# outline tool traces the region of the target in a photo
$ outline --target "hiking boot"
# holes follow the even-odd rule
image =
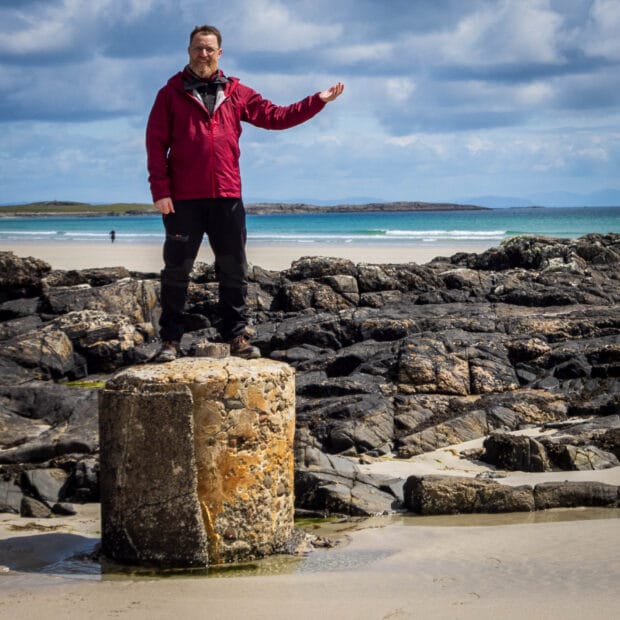
[[[155,356],[152,361],[159,363],[165,363],[173,361],[179,356],[179,343],[171,341],[164,341],[161,347]]]
[[[230,351],[231,355],[246,359],[255,359],[261,356],[260,350],[256,347],[250,344],[246,336],[244,335],[240,335],[229,341]]]

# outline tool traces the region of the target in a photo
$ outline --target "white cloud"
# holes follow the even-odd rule
[[[60,4],[42,5],[39,12],[32,11],[32,7],[27,6],[22,9],[0,9],[0,19],[3,24],[0,28],[0,51],[17,56],[27,56],[72,50],[77,53],[81,46],[83,56],[88,56],[91,49],[97,47],[101,34],[106,31],[101,25],[120,24],[127,24],[138,21],[150,12],[155,5],[155,0],[99,0],[92,2],[81,0],[62,0]]]
[[[40,16],[23,14],[9,16],[0,14],[11,25],[10,29],[4,29],[0,38],[0,52],[26,56],[34,54],[44,54],[70,48],[74,37],[74,29],[72,24],[65,21],[55,12],[50,11],[50,14],[42,18]]]
[[[277,52],[284,52],[309,49],[337,40],[342,33],[342,26],[338,24],[332,24],[329,20],[329,16],[325,15],[326,23],[312,23],[298,16],[283,3],[272,0],[248,0],[245,9],[239,11],[239,23],[236,27],[237,33],[233,36],[235,40],[235,48]]]
[[[418,135],[412,134],[413,135],[401,136],[392,136],[387,138],[386,141],[387,144],[396,146],[401,147],[408,147],[418,143],[420,139]]]
[[[472,135],[465,143],[465,147],[471,154],[476,155],[493,150],[494,146],[492,142],[488,139],[484,139],[479,135]]]
[[[542,63],[555,63],[561,60],[558,50],[563,17],[549,8],[549,3],[545,0],[525,0],[518,2],[504,0],[489,5],[470,14],[465,14],[453,30],[410,36],[409,45],[415,53],[426,56],[434,64],[445,62],[466,65],[494,65],[500,63],[521,63],[525,62]]]
[[[516,93],[516,100],[520,103],[526,105],[533,105],[540,104],[549,99],[553,96],[554,90],[550,84],[546,82],[534,82],[524,85],[518,85],[515,87]]]
[[[394,49],[394,44],[385,42],[375,42],[367,44],[362,44],[350,45],[333,48],[328,49],[323,55],[326,60],[335,59],[343,65],[360,63],[366,61],[382,60],[389,62]]]
[[[411,96],[415,90],[416,86],[415,82],[409,78],[405,77],[398,78],[387,78],[385,82],[386,95],[393,101],[400,103],[407,101]]]
[[[585,48],[590,54],[601,55],[607,58],[616,60],[620,59],[620,2],[617,0],[595,0],[590,12],[590,19],[585,30],[586,41],[585,42]]]

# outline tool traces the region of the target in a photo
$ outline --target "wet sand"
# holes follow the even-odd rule
[[[121,574],[115,569],[101,572],[99,565],[84,557],[100,541],[99,505],[83,505],[77,517],[35,520],[0,513],[0,617],[23,619],[44,615],[48,618],[108,618],[120,616],[132,619],[184,617],[235,620],[343,620],[494,619],[520,619],[527,617],[563,620],[616,617],[620,611],[620,597],[617,586],[620,575],[620,508],[585,508],[548,510],[529,513],[485,514],[427,517],[400,515],[324,523],[309,530],[339,543],[332,549],[315,549],[304,557],[271,557],[244,568],[188,575]],[[364,471],[403,477],[438,473],[471,476],[494,469],[485,464],[460,458],[462,451],[477,447],[481,439],[444,448],[406,460],[379,458],[359,467]],[[596,480],[613,484],[620,483],[620,466],[603,471],[537,473],[511,472],[496,481],[508,484],[535,484],[544,480]],[[536,433],[533,428],[519,433]]]
[[[254,265],[273,270],[287,269],[293,261],[305,256],[323,256],[345,258],[357,263],[362,262],[379,264],[412,262],[423,264],[438,256],[450,256],[457,252],[483,252],[490,245],[464,245],[454,244],[442,246],[404,245],[297,245],[258,245],[250,243],[247,248],[248,261]],[[90,244],[77,242],[29,243],[3,242],[0,246],[0,251],[11,251],[21,257],[32,256],[48,262],[53,268],[66,270],[99,267],[124,266],[130,270],[146,272],[158,272],[162,267],[162,249],[158,244],[94,243]],[[213,256],[207,244],[203,243],[198,257],[199,261],[212,262]]]
[[[222,574],[215,578],[203,576],[158,577],[154,576],[104,575],[80,570],[79,560],[72,564],[58,560],[93,547],[98,538],[97,505],[88,505],[80,516],[69,519],[35,520],[0,514],[0,617],[17,619],[36,618],[188,618],[273,620],[362,619],[392,620],[435,619],[513,619],[527,617],[564,620],[617,617],[620,607],[617,585],[620,574],[618,509],[571,509],[522,514],[437,517],[385,517],[372,519],[355,528],[350,523],[332,524],[330,534],[343,539],[337,548],[313,551],[306,559],[270,559],[252,573]],[[43,528],[61,526],[53,532],[28,529],[9,530],[15,525]],[[69,569],[78,570],[72,575],[63,574]]]

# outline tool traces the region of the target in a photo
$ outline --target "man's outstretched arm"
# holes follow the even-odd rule
[[[343,92],[344,86],[341,82],[323,91],[316,93],[288,106],[279,106],[264,98],[258,93],[248,87],[239,85],[236,92],[244,99],[243,111],[241,119],[254,125],[265,129],[280,130],[296,126],[310,119],[323,109],[327,103],[337,98]]]

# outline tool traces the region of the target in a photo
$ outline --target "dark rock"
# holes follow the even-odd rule
[[[597,443],[601,449],[613,453],[618,458],[620,458],[620,428],[611,428],[599,436]]]
[[[360,335],[364,341],[371,340],[381,342],[398,340],[406,337],[412,332],[416,331],[415,324],[411,319],[399,319],[384,317],[371,317],[360,322]]]
[[[41,501],[51,505],[60,501],[63,499],[63,490],[67,482],[68,475],[64,470],[56,468],[49,468],[47,469],[33,469],[22,472],[21,480],[21,488],[29,495]]]
[[[613,453],[605,451],[591,445],[582,446],[568,445],[564,445],[554,454],[554,463],[563,470],[576,471],[585,471],[606,469],[620,465],[620,461]]]
[[[268,270],[261,267],[252,265],[249,270],[249,280],[259,285],[260,290],[266,291],[268,293],[273,296],[278,293],[277,292],[281,276],[279,271]]]
[[[27,369],[11,359],[3,358],[0,354],[0,385],[20,385],[34,380],[38,374],[42,374],[36,369]]]
[[[24,317],[5,321],[0,324],[0,341],[11,339],[23,334],[37,330],[42,325],[42,321],[39,316],[34,315]]]
[[[486,412],[478,410],[454,417],[447,421],[430,426],[423,430],[400,438],[398,453],[399,458],[407,458],[453,444],[464,442],[481,437],[487,434],[489,430]]]
[[[620,253],[617,240],[613,235],[589,234],[577,240],[575,244],[575,252],[587,262],[596,265],[614,265],[620,262]]]
[[[392,512],[399,507],[400,503],[395,495],[387,490],[386,479],[361,474],[358,467],[346,458],[324,455],[318,459],[323,467],[314,466],[310,469],[297,468],[295,472],[295,490],[296,506],[306,510],[318,511],[326,515],[333,514],[341,514],[353,516],[370,516]]]
[[[50,427],[46,424],[42,424],[38,421],[32,420],[24,417],[13,410],[14,404],[4,394],[0,398],[0,450],[6,449],[21,445],[36,438],[43,432]]]
[[[362,380],[357,380],[352,377],[336,377],[334,378],[322,377],[319,380],[299,382],[297,385],[297,395],[314,398],[331,397],[339,397],[356,394],[368,394],[377,393],[379,389],[374,383],[372,377],[363,378]]]
[[[398,457],[406,458],[429,451],[485,436],[494,430],[515,430],[522,424],[537,424],[565,418],[566,410],[564,397],[533,390],[524,389],[500,394],[486,394],[473,401],[467,398],[455,397],[449,398],[436,395],[426,398],[424,417],[420,424],[412,429],[414,433],[398,433]]]
[[[550,468],[549,460],[544,446],[538,441],[532,437],[511,435],[503,433],[493,433],[485,439],[483,445],[484,451],[480,459],[505,470],[516,471],[543,472]]]
[[[361,264],[358,267],[358,283],[360,292],[363,293],[396,290],[402,290],[400,282],[395,278],[388,274],[383,266],[379,265]]]
[[[23,494],[14,476],[10,475],[5,475],[0,478],[0,513],[6,512],[13,513],[19,513],[22,500]]]
[[[112,372],[118,368],[133,362],[137,362],[135,349],[144,343],[152,329],[152,323],[135,323],[132,318],[140,318],[141,314],[131,318],[120,314],[116,314],[95,310],[83,310],[78,312],[70,312],[52,321],[51,327],[63,332],[71,342],[74,351],[81,355],[85,358],[89,373],[106,372]]]
[[[271,339],[270,349],[287,349],[297,346],[309,345],[324,349],[338,350],[345,344],[341,338],[341,324],[335,317],[328,313],[296,316],[279,324]]]
[[[455,353],[450,351],[444,342],[438,339],[414,337],[406,339],[401,350],[398,363],[397,378],[400,391],[407,393],[436,393],[466,395],[470,393],[470,382],[469,365],[467,360]]]
[[[402,291],[384,291],[380,292],[376,292],[364,293],[360,295],[359,305],[374,308],[381,308],[387,305],[399,303],[402,301],[403,295]]]
[[[451,476],[410,476],[404,484],[404,505],[413,512],[425,515],[455,514],[464,513],[490,513],[531,511],[535,509],[533,490],[530,486],[511,487],[489,480]]]
[[[283,274],[292,281],[311,279],[329,276],[338,276],[342,275],[357,276],[357,269],[353,262],[345,259],[324,257],[302,257],[292,263],[291,267]]]
[[[477,269],[502,271],[500,270],[520,268],[527,269],[543,269],[549,266],[552,259],[560,259],[564,264],[569,263],[574,249],[571,249],[570,240],[531,236],[523,236],[510,239],[502,243],[500,247],[488,250],[478,256],[474,255],[473,266]]]
[[[336,292],[353,305],[357,305],[359,302],[359,290],[356,277],[349,275],[330,275],[323,278],[324,283],[331,287]]]
[[[74,350],[71,342],[65,333],[50,326],[46,326],[39,330],[19,335],[5,342],[0,350],[0,356],[24,367],[36,369],[36,374],[40,379],[61,378],[70,373],[73,368],[74,360],[73,354]]]
[[[312,280],[299,281],[286,284],[281,289],[279,298],[282,309],[291,312],[295,312],[313,308],[320,310],[333,310],[346,309],[354,305],[356,300],[350,295],[338,294],[331,286]]]
[[[389,401],[380,395],[353,395],[346,397],[322,399],[321,407],[319,411],[313,406],[310,421],[313,435],[327,452],[335,453],[359,454],[376,450],[383,453],[383,448],[390,445],[393,434],[393,414]],[[298,427],[303,428],[306,424],[305,401],[298,404]],[[318,416],[322,422],[317,426],[313,420]]]
[[[537,484],[534,489],[534,496],[537,510],[564,507],[597,506],[617,506],[619,498],[619,486],[595,482],[549,482]]]
[[[537,380],[538,376],[537,372],[531,366],[524,364],[520,363],[515,366],[515,373],[521,385],[525,385],[532,384]]]
[[[128,278],[106,285],[94,287],[88,284],[84,284],[67,287],[49,287],[44,294],[44,301],[50,313],[60,315],[83,310],[91,310],[114,314],[118,313],[121,308],[123,314],[134,324],[152,321],[152,311],[157,301],[157,287],[152,281],[141,281]]]
[[[549,353],[551,348],[545,341],[539,338],[529,338],[525,337],[507,343],[508,356],[513,364],[517,364],[521,362],[528,362]]]
[[[39,463],[62,455],[92,453],[98,448],[97,389],[71,388],[60,385],[41,383],[32,383],[26,386],[0,386],[0,398],[10,403],[13,413],[27,419],[40,421],[46,425],[41,433],[30,439],[0,450],[0,463]]]
[[[326,374],[331,377],[348,376],[356,372],[363,372],[369,374],[386,375],[393,364],[397,354],[396,348],[381,342],[377,342],[371,339],[343,347],[335,354],[324,356],[321,366],[325,369]]]
[[[34,257],[19,258],[12,252],[2,251],[0,255],[0,302],[26,297],[36,297],[42,292],[42,279],[51,269],[50,265]]]
[[[439,274],[439,278],[448,289],[456,289],[461,290],[466,289],[469,291],[480,291],[480,289],[487,289],[490,278],[482,272],[475,270],[464,268],[446,270]]]
[[[39,518],[47,518],[51,517],[51,508],[42,502],[30,497],[24,496],[22,499],[20,507],[20,514],[22,517]]]
[[[99,464],[98,459],[92,458],[85,458],[77,462],[70,476],[64,489],[63,497],[72,501],[89,502],[98,502],[100,497],[99,474]]]
[[[584,359],[574,358],[555,367],[554,376],[559,379],[571,379],[590,376],[591,372],[591,366],[586,363]]]
[[[40,298],[35,297],[33,298],[22,298],[6,301],[0,304],[0,321],[5,321],[20,318],[29,317],[37,313],[40,303]]]
[[[307,362],[315,359],[320,355],[326,352],[326,350],[309,344],[305,344],[298,347],[292,347],[289,349],[272,351],[270,357],[273,359],[285,362],[295,366],[302,362]]]
[[[72,516],[77,514],[77,510],[73,504],[64,502],[55,503],[52,507],[52,511],[55,515],[64,516]]]
[[[67,271],[57,270],[51,271],[44,279],[44,285],[48,287],[68,287],[85,284],[95,287],[111,284],[119,280],[125,279],[130,277],[129,271],[124,267],[110,267],[108,268],[92,268],[80,270],[71,270]]]

